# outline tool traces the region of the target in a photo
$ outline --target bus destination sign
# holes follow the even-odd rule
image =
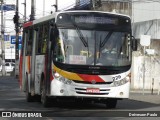
[[[90,16],[74,16],[76,24],[77,23],[84,23],[99,24],[110,24],[117,25],[118,23],[118,19],[105,17]]]

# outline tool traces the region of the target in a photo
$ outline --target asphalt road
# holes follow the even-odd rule
[[[114,120],[119,118],[116,117],[122,117],[124,118],[122,119],[128,119],[124,117],[130,117],[133,119],[134,116],[130,116],[130,115],[134,115],[134,113],[141,114],[147,114],[147,113],[160,116],[160,105],[144,102],[143,102],[127,99],[119,101],[118,102],[116,109],[107,109],[105,105],[103,104],[97,104],[89,103],[91,104],[83,103],[78,103],[69,101],[67,102],[62,101],[57,103],[56,105],[51,105],[51,107],[49,108],[44,108],[41,104],[40,102],[35,102],[27,103],[25,99],[25,95],[24,93],[20,91],[19,87],[18,80],[12,77],[6,76],[8,77],[1,77],[0,75],[0,111],[3,112],[12,112],[10,113],[16,112],[24,115],[27,114],[28,116],[28,112],[41,113],[36,115],[40,115],[43,117],[48,117],[44,119],[46,119],[51,120],[54,116],[54,120],[57,119],[62,119],[60,120],[66,119],[71,120],[76,118],[77,120],[82,118],[83,116],[83,120],[90,120],[91,118],[96,120],[100,118],[102,119],[102,120],[107,118],[112,119],[115,117]],[[157,117],[151,116],[155,119]],[[4,118],[8,120],[10,118]],[[15,119],[20,119],[19,117]],[[146,119],[145,117],[142,118]],[[138,117],[134,118],[137,119],[137,118]]]

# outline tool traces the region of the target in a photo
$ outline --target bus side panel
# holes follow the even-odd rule
[[[20,64],[20,68],[19,73],[20,71],[20,76],[21,86],[19,87],[22,87],[21,90],[24,91],[26,90],[26,83],[25,79],[26,75],[26,69],[25,71],[26,64],[25,66],[26,62],[25,60],[26,58],[25,54],[26,56],[26,42],[28,35],[25,31],[23,34],[22,49],[21,49]]]
[[[36,56],[36,46],[37,32],[39,31],[34,30],[33,31],[32,36],[33,34],[32,38],[33,42],[32,40],[32,46],[31,57],[32,55],[31,64],[31,76],[30,81],[31,79],[30,83],[31,82],[30,86],[32,94],[33,96],[35,93],[35,87],[36,89],[35,82],[35,66],[36,62],[35,64]]]
[[[26,56],[24,54],[22,58],[22,64],[21,62],[22,66],[22,71],[21,69],[22,75],[22,91],[26,91]]]
[[[19,63],[19,85],[20,85],[20,90],[22,91],[23,89],[22,89],[22,78],[23,76],[22,76],[22,69],[24,69],[22,68],[22,64],[23,64],[23,57],[22,57],[22,53],[20,54],[20,63]],[[22,51],[21,51],[22,52]]]
[[[45,56],[43,55],[36,55],[35,66],[35,94],[39,94],[40,96],[40,90],[41,76],[43,72],[44,74],[44,68],[45,62],[44,64],[45,60]]]
[[[25,68],[24,73],[24,83],[22,84],[25,84],[26,87],[26,81],[28,78],[29,91],[30,93],[30,82],[31,68],[31,56],[26,56],[25,59],[25,65],[24,70]]]

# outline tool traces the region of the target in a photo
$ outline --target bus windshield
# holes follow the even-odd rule
[[[117,17],[114,15],[110,15],[102,13],[97,14],[91,13],[69,13],[67,14],[60,14],[57,18],[56,24],[58,29],[58,35],[56,44],[54,48],[54,61],[66,64],[74,65],[78,65],[101,66],[117,66],[115,67],[123,66],[127,66],[131,64],[131,60],[130,39],[131,35],[129,34],[131,33],[130,28],[130,22],[128,18],[122,17]]]
[[[74,29],[59,29],[59,41],[56,46],[55,49],[55,53],[53,54],[57,57],[54,57],[57,62],[60,62],[68,64],[88,65],[94,65],[113,66],[123,66],[130,65],[129,49],[128,44],[130,34],[125,32],[112,32],[106,31],[86,30],[80,30],[84,41],[82,41],[78,32]],[[85,41],[86,45],[84,43]]]

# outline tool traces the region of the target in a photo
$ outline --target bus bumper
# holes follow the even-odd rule
[[[64,97],[62,96],[74,97],[86,97],[90,98],[94,97],[101,98],[115,98],[119,99],[124,98],[129,98],[129,96],[130,82],[128,82],[123,85],[115,87],[111,87],[108,85],[104,85],[88,84],[76,83],[72,82],[71,84],[65,84],[62,82],[55,79],[51,81],[51,89],[50,96],[59,96]]]

